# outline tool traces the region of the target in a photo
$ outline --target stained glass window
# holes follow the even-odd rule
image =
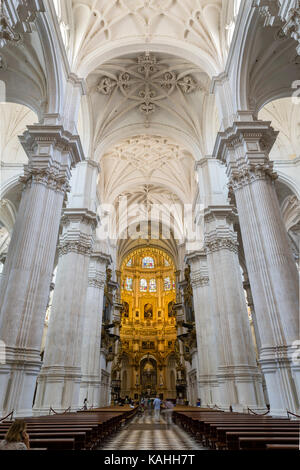
[[[128,278],[127,276],[125,284],[125,289],[128,291],[132,291],[133,284],[133,280],[132,278]]]
[[[164,262],[165,266],[170,266],[170,265],[167,259],[165,259]]]
[[[128,267],[131,267],[132,265],[132,259],[131,259],[127,262],[126,266]]]
[[[145,279],[141,279],[140,282],[140,291],[142,292],[146,292],[147,290],[147,280]]]
[[[145,257],[144,259],[143,257],[142,263],[142,267],[145,268],[154,268],[154,259],[151,257]]]
[[[149,284],[149,292],[156,292],[156,279],[150,279]]]
[[[171,290],[171,282],[170,277],[166,277],[164,280],[164,290],[167,291]]]
[[[176,284],[174,279],[173,281],[173,285],[172,283],[173,287],[173,290],[176,290]]]

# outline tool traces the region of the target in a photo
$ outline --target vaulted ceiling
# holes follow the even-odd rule
[[[109,0],[54,0],[66,49],[73,71],[82,76],[87,76],[99,64],[103,63],[103,56],[116,48],[132,44],[169,44],[192,53],[210,76],[220,73],[224,68],[228,53],[240,0]]]

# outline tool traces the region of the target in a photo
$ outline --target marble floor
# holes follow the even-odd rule
[[[153,416],[146,413],[142,416],[137,416],[125,427],[117,434],[106,440],[100,450],[208,450],[195,440],[181,428],[174,424],[168,425],[162,413],[159,422],[155,421]]]

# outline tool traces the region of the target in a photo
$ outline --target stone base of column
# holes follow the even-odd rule
[[[287,416],[287,411],[297,414],[299,414],[299,399],[300,389],[298,388],[300,384],[300,366],[291,362],[291,352],[295,349],[291,346],[277,346],[273,347],[262,347],[260,350],[260,357],[259,361],[261,365],[262,372],[264,373],[265,379],[267,386],[270,403],[270,414],[274,416]]]
[[[32,415],[32,399],[34,395],[34,391],[36,386],[36,382],[41,366],[40,352],[35,350],[24,348],[13,348],[7,347],[6,350],[5,364],[0,365],[0,417],[4,417],[14,410],[14,417],[26,417]]]
[[[218,387],[219,385],[216,376],[208,375],[200,375],[198,383],[198,396],[201,400],[201,407],[207,407],[212,408],[217,403],[218,395]]]
[[[256,366],[242,365],[236,365],[232,366],[223,366],[218,368],[217,376],[219,387],[219,399],[217,405],[224,410],[228,411],[231,405],[233,411],[243,412],[247,413],[249,408],[256,412],[266,412],[266,406],[264,402],[262,387],[262,377]]]
[[[49,414],[49,411],[51,407],[57,412],[63,412],[70,407],[70,411],[77,411],[81,408],[79,400],[81,376],[80,368],[74,367],[52,366],[50,367],[43,367],[38,379],[38,391],[33,411],[35,415]]]
[[[100,407],[100,396],[101,382],[99,376],[89,375],[83,375],[80,385],[80,394],[79,401],[82,405],[86,397],[88,401],[88,406],[95,408]]]

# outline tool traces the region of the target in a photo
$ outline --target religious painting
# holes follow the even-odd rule
[[[153,317],[153,308],[152,304],[148,303],[146,305],[145,303],[144,310],[144,318],[147,319],[152,319]]]
[[[126,302],[124,302],[123,305],[123,309],[124,317],[127,318],[129,317],[129,304]]]
[[[174,306],[175,302],[174,301],[170,301],[172,302],[169,302],[168,307],[168,317],[173,317],[174,315]]]

